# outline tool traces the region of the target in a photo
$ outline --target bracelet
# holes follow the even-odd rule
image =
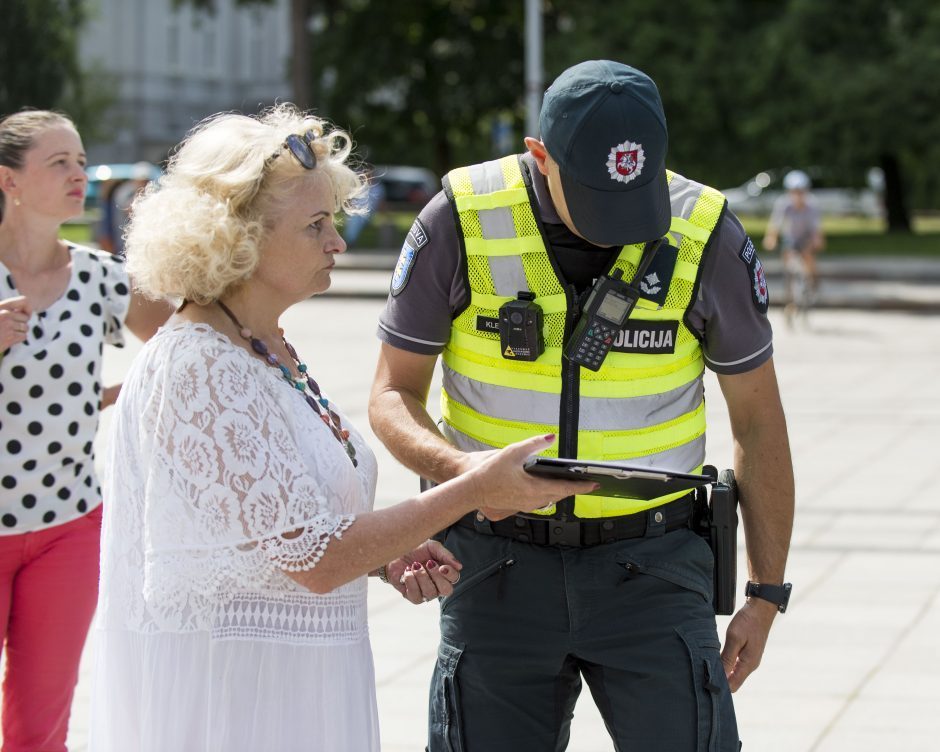
[[[383,565],[378,568],[377,573],[378,578],[385,584],[389,584],[389,581],[387,573],[386,565]]]

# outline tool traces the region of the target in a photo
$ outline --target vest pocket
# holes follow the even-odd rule
[[[732,700],[720,656],[720,643],[713,626],[709,625],[679,627],[676,631],[688,650],[697,710],[697,733],[696,752],[737,752],[740,748]]]
[[[428,751],[433,752],[465,752],[464,744],[457,672],[459,662],[465,646],[442,639],[439,648],[439,654],[432,681],[430,707],[429,740]]]

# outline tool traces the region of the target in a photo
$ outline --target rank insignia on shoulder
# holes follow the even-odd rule
[[[404,241],[391,282],[390,291],[393,296],[398,295],[406,286],[410,278],[419,250],[427,244],[429,239],[428,234],[420,219],[416,218]]]
[[[644,277],[638,281],[638,286],[643,298],[662,307],[665,303],[674,273],[678,257],[678,248],[663,242],[658,250]]]

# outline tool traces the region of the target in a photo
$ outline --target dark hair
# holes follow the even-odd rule
[[[0,165],[18,169],[23,166],[25,154],[32,148],[37,134],[51,127],[64,125],[76,128],[70,117],[61,113],[45,110],[22,110],[0,120]],[[0,221],[2,223],[5,197],[0,188]]]

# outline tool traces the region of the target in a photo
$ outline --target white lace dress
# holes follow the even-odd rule
[[[376,476],[375,457],[343,416],[357,452],[357,469],[324,423],[278,373],[206,325],[184,325],[160,330],[133,363],[116,408],[106,469],[101,585],[96,623],[90,752],[344,752],[379,750],[372,657],[367,631],[365,576],[326,595],[316,595],[297,585],[283,571],[313,568],[333,538],[339,538],[358,513],[372,509]]]

